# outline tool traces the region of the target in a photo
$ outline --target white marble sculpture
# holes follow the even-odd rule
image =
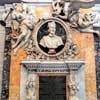
[[[78,90],[79,92],[79,87],[77,82],[72,80],[71,80],[69,84],[69,90],[70,100],[79,100],[78,95],[77,97]]]
[[[77,46],[73,45],[74,44],[72,41],[72,37],[70,38],[69,34],[71,34],[70,31],[70,29],[74,28],[75,29],[82,33],[82,32],[87,33],[95,33],[99,36],[100,36],[100,32],[96,30],[93,29],[93,24],[98,21],[94,21],[94,16],[91,14],[85,14],[83,15],[80,11],[80,6],[74,5],[76,6],[73,6],[75,2],[68,1],[62,0],[53,0],[52,4],[53,12],[50,13],[50,15],[51,16],[46,16],[48,15],[44,10],[43,15],[47,15],[39,18],[39,16],[35,18],[34,15],[36,15],[32,12],[36,10],[32,9],[34,8],[30,9],[27,8],[28,5],[25,6],[26,9],[22,9],[25,7],[21,4],[18,4],[16,5],[12,14],[12,29],[16,30],[18,34],[16,36],[12,36],[13,43],[12,47],[14,51],[14,54],[17,54],[17,52],[20,48],[24,47],[25,52],[26,50],[27,55],[35,55],[35,57],[38,56],[37,59],[40,58],[42,58],[41,59],[45,57],[46,58],[48,54],[48,57],[51,57],[51,55],[58,56],[62,56],[67,58],[67,56],[74,56],[79,53],[77,51],[76,53]],[[64,27],[66,36],[62,34],[64,32],[58,33],[56,33],[56,29],[58,29],[59,24]],[[42,23],[43,23],[46,22],[46,24],[44,26],[48,24],[48,31],[44,29],[42,31],[39,29],[42,28]],[[45,34],[49,34],[47,35],[43,36],[42,33]],[[41,33],[42,34],[37,34],[40,32],[41,31]],[[38,38],[38,35],[40,35],[40,38]],[[56,35],[59,34],[60,36]],[[44,17],[43,18],[43,19],[40,18]],[[61,48],[61,49],[58,48],[62,47]],[[62,31],[61,28],[60,30]],[[47,33],[44,32],[46,31]],[[11,34],[14,35],[16,34]],[[29,41],[31,40],[32,42]],[[32,33],[33,31],[33,35]],[[34,27],[35,26],[37,27]],[[26,49],[27,48],[29,49]]]
[[[63,19],[61,20],[66,20],[67,24],[68,22],[70,26],[71,27],[75,28],[81,32],[96,33],[100,38],[100,32],[96,30],[93,29],[93,24],[97,22],[97,21],[94,20],[95,18],[94,19],[92,14],[88,14],[82,15],[80,12],[80,8],[78,7],[76,8],[74,7],[72,2],[65,2],[64,5],[63,10],[62,8],[64,15],[59,14],[61,13],[57,14],[56,13],[56,17]],[[60,9],[59,7],[58,9]]]
[[[26,100],[37,100],[36,97],[37,99],[36,94],[36,76],[33,72],[33,74],[29,74],[26,84]]]
[[[15,9],[14,13],[12,15],[12,20],[13,18],[14,22],[17,22],[16,23],[14,23],[15,27],[14,25],[15,28],[13,29],[17,28],[15,29],[19,29],[19,35],[15,38],[17,38],[17,40],[13,46],[12,47],[14,50],[14,54],[16,54],[16,52],[17,52],[19,48],[23,47],[29,40],[29,39],[31,36],[31,34],[33,30],[35,22],[35,18],[34,18],[33,14],[28,11],[23,11],[23,8],[21,8],[21,12],[19,12],[19,10]],[[17,23],[18,23],[19,24],[15,24]],[[19,9],[19,7],[17,8]]]
[[[47,36],[43,36],[42,39],[41,39],[39,44],[44,47],[45,47],[49,48],[49,52],[47,53],[53,52],[51,53],[56,53],[55,50],[56,48],[62,45],[64,45],[64,44],[61,37],[56,35],[55,33],[56,31],[56,23],[54,22],[49,22],[48,25],[48,29],[49,27],[48,31],[48,35]]]
[[[14,4],[14,9],[11,15],[12,21],[12,25],[14,30],[18,30],[20,25],[21,21],[23,21],[24,18],[23,13],[23,8],[22,4],[16,4],[15,6]]]

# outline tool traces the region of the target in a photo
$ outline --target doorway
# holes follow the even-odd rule
[[[39,79],[39,100],[66,100],[66,76],[40,76]]]

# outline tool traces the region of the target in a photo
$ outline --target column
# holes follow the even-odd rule
[[[2,77],[3,71],[3,63],[4,53],[5,39],[5,26],[4,28],[1,24],[0,27],[0,100],[1,100],[1,95],[2,89],[2,85],[3,75]],[[4,11],[4,9],[1,5],[0,8],[0,20],[2,20],[2,16]]]

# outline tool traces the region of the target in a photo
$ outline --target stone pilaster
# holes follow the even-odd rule
[[[4,52],[5,40],[5,31],[4,27],[0,26],[0,81],[1,79],[0,84],[0,97],[1,97],[2,83],[2,79],[3,65],[3,56]],[[0,100],[1,100],[1,99],[0,98]]]
[[[5,28],[4,27],[0,25],[0,100],[1,100],[1,96],[2,86],[2,80],[3,66],[3,61],[4,53],[5,39]],[[0,7],[0,21],[2,18],[2,14],[4,10],[3,7]]]

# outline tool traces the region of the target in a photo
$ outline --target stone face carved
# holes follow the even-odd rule
[[[78,96],[77,95],[77,94],[79,90],[78,83],[76,81],[72,81],[72,79],[69,84],[69,90],[70,100],[79,100]]]
[[[26,100],[37,100],[36,97],[36,75],[34,74],[30,75],[29,74],[26,84]]]

